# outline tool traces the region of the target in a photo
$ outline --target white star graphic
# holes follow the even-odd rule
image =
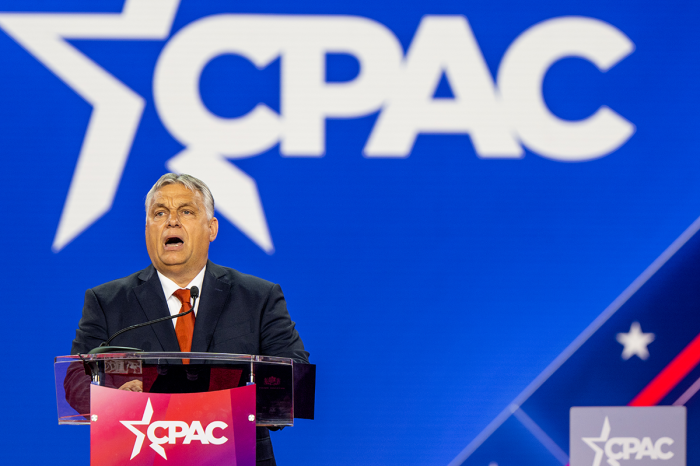
[[[655,338],[655,334],[651,333],[643,333],[639,322],[634,321],[631,325],[630,329],[628,333],[617,333],[617,341],[624,346],[622,354],[622,359],[627,360],[629,359],[636,354],[640,359],[645,360],[650,356],[647,347]]]
[[[52,248],[57,253],[110,210],[145,106],[144,98],[132,90],[69,43],[66,39],[164,40],[168,38],[180,0],[126,0],[121,13],[94,14],[54,13],[0,13],[0,27],[11,37],[91,105],[93,109],[53,243]],[[168,169],[181,173],[185,171],[208,180],[210,186],[217,195],[217,210],[267,253],[275,252],[255,180],[218,154],[199,154],[190,150],[185,150],[167,162]]]
[[[604,452],[602,448],[595,444],[598,442],[607,442],[610,434],[611,428],[608,417],[606,415],[602,429],[600,437],[596,438],[588,437],[581,438],[588,446],[594,450],[595,454],[594,460],[592,466],[600,466],[602,458]]]
[[[150,424],[153,413],[151,402],[149,398],[141,421],[119,421],[127,428],[136,435],[136,438],[130,459],[132,459],[140,453],[145,437],[144,433],[133,426],[138,425],[148,425]]]

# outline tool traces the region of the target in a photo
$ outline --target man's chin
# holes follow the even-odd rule
[[[182,268],[186,266],[188,261],[188,257],[182,257],[185,255],[181,253],[166,253],[159,256],[159,261],[162,267],[173,268]]]

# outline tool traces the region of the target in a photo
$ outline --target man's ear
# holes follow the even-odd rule
[[[210,235],[209,239],[211,243],[215,240],[218,234],[218,220],[215,216],[209,221]]]

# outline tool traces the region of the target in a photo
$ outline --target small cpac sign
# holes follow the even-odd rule
[[[686,414],[685,407],[606,407],[572,408],[570,418],[570,466],[601,466],[603,459],[608,466],[615,466],[633,465],[686,466]]]

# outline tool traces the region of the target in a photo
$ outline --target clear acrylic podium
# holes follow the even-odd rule
[[[127,383],[140,383],[144,393],[196,393],[230,389],[255,384],[256,388],[256,426],[292,426],[295,418],[314,419],[315,365],[295,363],[289,358],[233,354],[164,352],[160,353],[111,353],[87,355],[57,356],[54,363],[59,424],[90,424],[90,385],[119,389]],[[189,364],[182,364],[183,359],[189,359]]]

